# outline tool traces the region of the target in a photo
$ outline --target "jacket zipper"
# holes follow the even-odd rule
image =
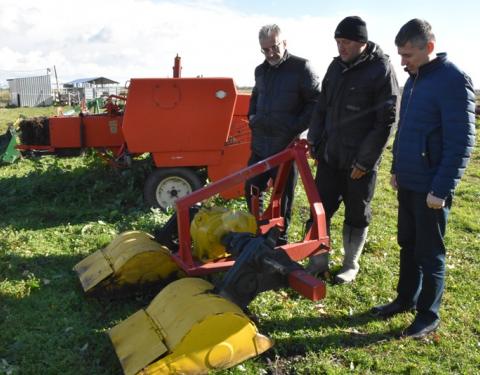
[[[417,72],[411,87],[409,96],[405,109],[403,120],[405,120],[407,115],[411,99],[413,95],[414,87],[415,89],[416,82],[419,76],[419,72]],[[402,130],[402,127],[400,122],[399,126],[397,139],[400,139],[400,134]],[[398,160],[398,150],[399,148],[397,143],[397,147],[395,155],[396,160]]]

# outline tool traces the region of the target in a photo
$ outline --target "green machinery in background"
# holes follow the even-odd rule
[[[12,163],[16,161],[21,155],[19,151],[15,147],[17,144],[17,137],[16,128],[18,124],[22,119],[20,118],[13,124],[9,124],[6,133],[0,136],[0,163]]]

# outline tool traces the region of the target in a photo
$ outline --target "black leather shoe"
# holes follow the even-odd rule
[[[440,322],[440,319],[436,319],[432,321],[425,321],[417,317],[411,325],[402,333],[402,337],[408,337],[416,339],[420,339],[425,337],[436,330],[439,326]]]
[[[370,312],[372,316],[383,318],[388,318],[400,313],[413,310],[415,307],[410,305],[406,305],[399,303],[396,299],[390,303],[373,307]]]

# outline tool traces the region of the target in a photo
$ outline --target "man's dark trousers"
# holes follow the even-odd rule
[[[367,228],[371,220],[371,204],[374,194],[376,183],[377,171],[370,171],[360,178],[355,180],[350,177],[351,173],[351,169],[339,169],[329,166],[324,160],[318,161],[315,182],[326,213],[327,224],[328,230],[330,227],[330,221],[342,202],[345,204],[345,224],[355,228]]]
[[[444,238],[448,216],[452,202],[452,195],[445,200],[445,207],[441,209],[431,209],[426,205],[427,192],[416,192],[399,188],[397,197],[399,202],[398,215],[398,242],[401,248],[400,253],[400,273],[397,288],[399,301],[405,305],[416,306],[418,317],[427,322],[431,322],[439,318],[439,309],[444,289],[445,269],[445,251]]]

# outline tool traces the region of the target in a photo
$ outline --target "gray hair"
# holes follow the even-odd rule
[[[414,46],[418,48],[424,49],[428,42],[435,41],[435,35],[433,34],[431,25],[426,20],[418,19],[412,19],[404,25],[400,29],[395,39],[395,43],[397,47],[403,47],[406,43],[410,42]]]
[[[275,35],[280,36],[281,34],[281,30],[279,26],[275,24],[270,24],[262,27],[259,32],[259,40],[264,40],[269,38],[270,36]]]

